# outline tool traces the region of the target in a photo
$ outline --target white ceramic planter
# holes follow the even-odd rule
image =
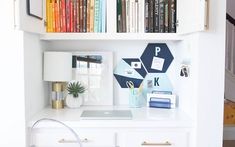
[[[66,98],[66,105],[70,108],[77,108],[81,107],[82,103],[82,97],[80,97],[74,98],[73,95],[69,94],[68,94]]]

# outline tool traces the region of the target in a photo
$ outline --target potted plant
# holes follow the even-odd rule
[[[67,88],[68,94],[66,98],[66,105],[71,108],[78,108],[80,107],[82,103],[82,100],[81,93],[82,95],[85,91],[85,87],[79,82],[72,82],[68,84]]]

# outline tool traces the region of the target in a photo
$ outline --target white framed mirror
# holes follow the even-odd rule
[[[81,82],[86,88],[86,90],[83,96],[84,98],[83,105],[113,105],[113,56],[112,52],[95,52],[91,51],[87,52],[83,51],[85,52],[74,52],[73,55],[73,80]]]

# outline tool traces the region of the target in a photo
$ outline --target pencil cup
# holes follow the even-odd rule
[[[142,93],[139,93],[138,89],[131,89],[129,95],[129,107],[133,108],[137,108],[142,106],[142,96],[143,98]]]

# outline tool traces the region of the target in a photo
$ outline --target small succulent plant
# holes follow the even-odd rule
[[[78,98],[79,94],[81,94],[85,92],[85,87],[79,82],[71,82],[73,83],[69,83],[67,87],[68,93],[68,94],[72,94],[74,98]]]

